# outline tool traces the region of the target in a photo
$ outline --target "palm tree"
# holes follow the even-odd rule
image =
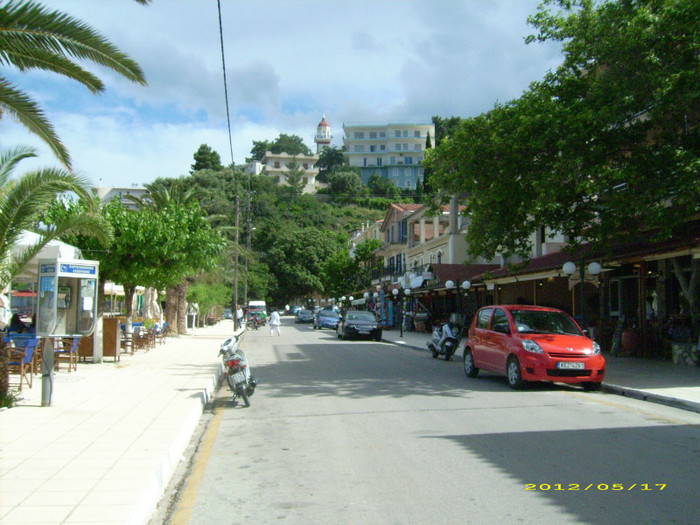
[[[19,71],[43,70],[61,74],[81,83],[94,93],[102,93],[105,88],[101,80],[81,67],[77,61],[86,59],[109,68],[132,81],[145,85],[145,77],[139,65],[88,25],[60,11],[51,11],[31,0],[10,0],[0,7],[0,65],[16,67]],[[0,118],[5,111],[12,116],[47,143],[63,165],[70,170],[71,166],[70,155],[41,109],[33,99],[0,76]],[[146,5],[150,0],[135,0]]]
[[[45,169],[29,172],[16,179],[12,179],[13,171],[21,160],[37,156],[32,148],[19,147],[0,154],[0,291],[4,290],[38,252],[50,241],[72,233],[94,236],[105,242],[109,236],[109,231],[93,209],[89,208],[87,212],[63,218],[49,225],[41,223],[42,215],[58,196],[66,192],[72,192],[87,202],[91,201],[85,180],[62,169]],[[33,231],[39,235],[39,241],[19,254],[12,254],[12,249],[25,230]],[[0,401],[5,398],[8,390],[7,355],[3,346],[0,350]]]

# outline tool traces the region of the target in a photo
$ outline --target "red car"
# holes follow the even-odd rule
[[[464,352],[464,372],[469,377],[476,377],[480,369],[506,375],[509,386],[515,389],[522,388],[527,381],[546,381],[581,384],[587,390],[598,390],[605,376],[605,361],[599,345],[584,334],[576,322],[566,313],[558,309],[535,306],[515,305],[493,305],[481,308],[473,318]]]

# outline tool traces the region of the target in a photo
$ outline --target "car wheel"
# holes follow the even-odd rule
[[[583,389],[586,391],[597,391],[601,390],[602,384],[603,383],[595,382],[584,382],[583,385]]]
[[[508,385],[513,389],[517,390],[523,388],[524,384],[522,377],[521,369],[520,364],[516,356],[511,356],[508,360],[506,369]]]
[[[472,353],[470,349],[465,349],[464,354],[464,371],[466,376],[473,378],[477,376],[479,369],[474,366],[474,361]]]
[[[439,354],[436,350],[432,350],[432,357],[435,359],[437,359]]]
[[[382,335],[381,334],[377,334],[379,335],[375,336],[374,340],[378,342],[381,342],[382,338]]]

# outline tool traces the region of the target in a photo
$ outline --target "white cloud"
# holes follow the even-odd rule
[[[251,2],[222,2],[223,25],[234,159],[239,163],[249,154],[253,140],[272,140],[282,133],[297,134],[314,150],[313,133],[323,114],[332,125],[335,144],[342,144],[342,122],[414,120],[428,120],[433,116],[470,116],[489,110],[495,102],[512,99],[559,62],[558,46],[524,45],[523,37],[531,32],[525,22],[540,0],[443,0],[434,3],[423,0],[286,1],[258,0]],[[108,91],[98,98],[86,93],[83,86],[45,74],[13,74],[12,78],[40,102],[73,156],[75,168],[97,183],[129,185],[188,173],[199,144],[206,143],[219,152],[225,164],[230,160],[216,3],[197,0],[155,0],[146,8],[128,0],[42,0],[43,4],[70,14],[96,28],[141,65],[150,85],[138,86],[98,66],[87,65],[104,80]],[[1,147],[25,142],[40,145],[43,164],[57,164],[46,148],[19,126],[0,119]]]

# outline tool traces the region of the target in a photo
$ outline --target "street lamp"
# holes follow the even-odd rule
[[[569,276],[570,288],[574,286],[577,280],[581,282],[580,307],[581,323],[584,324],[585,312],[585,281],[587,280],[596,284],[598,276],[602,272],[602,267],[600,263],[596,261],[591,262],[586,269],[583,259],[579,265],[579,276],[575,275],[577,268],[576,263],[570,261],[565,263],[562,267],[562,271],[568,276]],[[584,329],[588,327],[583,326]]]

